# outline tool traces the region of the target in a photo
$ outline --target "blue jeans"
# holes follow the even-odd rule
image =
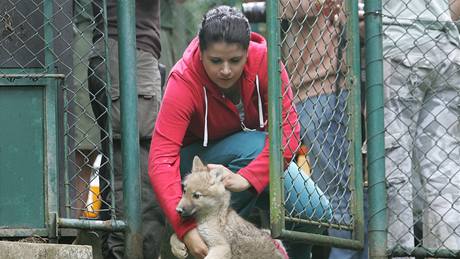
[[[301,134],[303,143],[309,148],[308,156],[311,167],[312,178],[330,199],[332,208],[334,212],[333,217],[333,222],[340,224],[351,224],[350,208],[351,200],[351,192],[349,188],[350,174],[350,168],[348,164],[349,151],[349,144],[346,135],[348,130],[347,125],[349,119],[346,112],[346,102],[348,95],[348,90],[340,90],[336,93],[324,94],[309,98],[301,102],[296,105],[301,125]],[[329,258],[353,258],[357,251],[336,248],[331,248],[331,253]],[[329,229],[329,236],[345,238],[351,238],[351,233],[348,231]]]
[[[364,200],[363,199],[364,209],[364,248],[362,251],[356,250],[352,250],[332,247],[330,253],[329,258],[332,259],[340,258],[341,259],[368,259],[368,218],[369,220],[368,212],[368,193],[366,187],[363,194]],[[337,237],[347,239],[351,239],[352,235],[351,231],[334,229],[330,228],[328,231],[329,236]]]
[[[200,142],[182,148],[181,153],[181,175],[184,176],[191,170],[193,158],[196,154],[207,164],[209,163],[222,164],[234,172],[247,165],[258,156],[264,147],[267,134],[264,132],[256,131],[254,132],[239,132],[217,141],[211,141],[207,147],[203,147]],[[286,210],[293,210],[299,215],[304,215],[309,218],[314,218],[318,215],[324,217],[331,217],[331,211],[328,200],[322,192],[314,183],[311,179],[301,173],[296,165],[291,163],[285,174],[285,190],[290,190],[295,189],[299,191],[298,197],[288,198],[286,202]],[[232,192],[232,207],[242,216],[247,218],[252,210],[256,205],[257,198],[259,198],[256,192],[252,190],[248,190],[241,192]],[[291,258],[309,258],[310,246],[303,244],[298,244],[294,252],[289,251]],[[303,204],[306,206],[316,205],[316,208],[312,207],[303,208],[298,204]],[[260,196],[267,195],[269,191],[265,190]],[[262,201],[268,197],[260,197]],[[268,209],[268,204],[262,206]],[[293,257],[293,253],[300,256]],[[304,252],[297,252],[302,249]]]

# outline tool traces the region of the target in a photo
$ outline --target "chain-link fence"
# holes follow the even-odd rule
[[[113,135],[120,132],[112,132],[112,96],[105,94],[111,91],[109,60],[117,54],[117,48],[110,45],[107,30],[107,12],[106,1],[80,0],[63,0],[57,1],[35,0],[33,1],[1,1],[0,6],[0,71],[2,83],[13,85],[31,85],[54,84],[52,90],[57,90],[57,100],[47,100],[51,102],[56,101],[58,116],[56,123],[57,140],[51,143],[59,143],[59,148],[53,151],[49,145],[45,156],[52,157],[54,151],[57,157],[51,161],[58,163],[56,175],[38,177],[50,177],[55,180],[59,179],[57,190],[43,182],[33,194],[40,201],[34,210],[39,211],[45,210],[40,196],[48,190],[53,190],[53,198],[59,199],[58,209],[60,218],[69,219],[93,219],[100,220],[115,219],[115,207],[122,204],[115,204],[114,190],[119,187],[114,185]],[[161,76],[165,79],[170,68],[181,56],[187,45],[196,34],[202,15],[210,8],[218,4],[234,5],[236,1],[172,1],[166,0],[161,2],[162,54],[161,63],[166,66],[166,72]],[[61,221],[61,226],[81,228],[90,224],[73,221]],[[48,160],[37,165],[51,167]],[[44,213],[37,218],[49,218],[48,214]],[[102,228],[111,229],[110,225],[105,224]],[[162,94],[156,96],[159,103]],[[50,129],[42,134],[51,134]],[[97,62],[89,63],[97,57]],[[31,194],[27,191],[24,196]],[[117,230],[123,229],[118,225]],[[101,94],[107,97],[100,98]]]
[[[309,190],[307,186],[296,186],[284,190],[283,204],[285,212],[285,229],[280,236],[305,239],[312,242],[354,248],[362,247],[364,229],[362,204],[363,194],[363,178],[361,164],[361,148],[359,82],[359,59],[354,58],[359,54],[357,1],[301,1],[288,0],[279,2],[277,21],[280,25],[280,36],[281,58],[290,77],[290,87],[293,91],[292,106],[287,109],[297,109],[298,121],[291,128],[290,134],[281,136],[285,138],[297,137],[295,133],[296,127],[300,127],[299,144],[294,152],[298,154],[295,160],[298,167],[293,170],[301,169],[305,183],[312,179],[321,192],[317,193]],[[300,224],[310,225],[306,232],[315,233],[310,235],[301,235],[292,230]],[[285,181],[295,175],[290,168],[281,177]],[[309,193],[310,199],[305,200],[300,197],[306,189]],[[281,92],[283,98],[290,98],[286,92]],[[286,107],[282,107],[282,113],[286,112]],[[290,147],[282,145],[282,150]],[[294,206],[285,206],[293,202]],[[325,238],[327,232],[331,238]]]
[[[457,216],[460,212],[459,120],[460,78],[459,27],[460,1],[382,0],[382,13],[375,12],[383,18],[384,108],[388,234],[389,256],[408,256],[459,257],[460,231]],[[314,1],[280,0],[277,15],[267,19],[275,19],[280,29],[275,32],[261,24],[253,24],[254,29],[259,29],[270,39],[279,39],[280,58],[290,78],[290,87],[293,91],[292,102],[299,119],[285,138],[297,137],[299,144],[294,152],[298,154],[293,160],[305,179],[312,179],[321,192],[316,193],[319,201],[301,199],[300,193],[308,186],[297,186],[284,190],[281,205],[284,211],[283,219],[283,236],[346,247],[361,248],[364,234],[363,201],[363,172],[361,163],[360,84],[358,33],[358,1]],[[0,2],[0,76],[11,85],[57,84],[58,129],[57,142],[63,144],[63,149],[56,151],[59,179],[60,217],[75,219],[107,219],[116,206],[113,196],[112,126],[98,124],[98,120],[111,114],[111,98],[101,104],[95,96],[111,87],[107,74],[97,74],[98,80],[103,82],[104,88],[93,90],[88,82],[98,68],[108,68],[106,60],[110,57],[103,4],[96,9],[92,0],[26,1],[9,1]],[[203,13],[216,4],[240,5],[241,1],[166,1],[162,1],[162,57],[160,61],[166,68],[165,77],[196,32]],[[302,235],[292,230],[299,225],[309,226],[307,232],[316,234]],[[89,59],[97,53],[103,61],[91,67]],[[292,177],[289,170],[280,177],[284,180]],[[330,236],[339,238],[325,239],[326,228]],[[96,28],[98,18],[105,26]],[[294,133],[297,126],[300,130],[299,137]],[[279,32],[278,38],[269,35]],[[97,49],[94,43],[105,46]],[[95,32],[100,36],[95,43]]]
[[[402,1],[382,0],[383,38],[384,112],[385,134],[385,157],[388,211],[388,245],[393,255],[405,256],[412,255],[424,255],[432,257],[458,257],[460,245],[460,222],[458,218],[460,210],[460,147],[459,143],[460,93],[460,40],[458,26],[460,10],[458,1],[422,1],[412,0]]]
[[[92,193],[91,188],[91,182],[96,175],[90,176],[95,172],[93,163],[96,159],[96,155],[100,153],[104,141],[110,142],[111,130],[109,126],[103,129],[96,123],[97,119],[106,116],[110,113],[107,104],[98,103],[95,96],[106,89],[101,89],[91,92],[88,86],[88,79],[95,75],[103,82],[105,88],[109,87],[108,75],[101,76],[96,70],[106,65],[107,55],[111,56],[111,49],[95,48],[94,45],[107,45],[106,30],[96,24],[104,20],[104,5],[98,6],[95,1],[85,0],[74,0],[73,5],[73,23],[74,37],[72,42],[73,68],[71,76],[74,80],[74,89],[66,88],[68,104],[66,110],[68,117],[68,158],[76,171],[71,175],[68,183],[70,190],[68,205],[71,209],[70,216],[75,217],[89,215],[94,217],[94,213],[79,213],[82,207],[84,211],[100,206],[90,206],[90,201],[87,196]],[[194,1],[177,1],[165,0],[160,2],[161,44],[162,48],[160,62],[162,69],[162,85],[165,85],[168,73],[176,61],[181,58],[183,52],[188,44],[196,35],[202,15],[210,8],[219,4],[235,5],[235,1],[215,1],[210,0]],[[106,197],[110,196],[110,175],[100,176],[96,178],[100,187],[100,194],[107,193]],[[104,57],[104,61],[92,68],[87,59],[96,55]],[[99,167],[112,167],[110,156],[111,152],[107,152]],[[111,205],[102,200],[100,211],[110,211]],[[93,110],[98,105],[100,109],[95,118]],[[98,36],[97,42],[93,43],[97,34]]]
[[[39,224],[40,228],[45,228],[48,236],[55,237],[54,230],[58,206],[57,198],[65,196],[58,195],[57,186],[57,179],[63,179],[63,169],[66,165],[61,144],[65,141],[62,133],[68,129],[62,122],[65,114],[64,109],[63,88],[74,89],[72,46],[73,36],[72,1],[62,1],[1,1],[0,6],[0,17],[1,31],[0,44],[0,71],[3,89],[12,93],[16,91],[16,95],[6,95],[14,105],[4,107],[3,112],[17,115],[8,121],[2,119],[2,124],[13,125],[24,116],[35,115],[28,121],[23,121],[10,136],[17,145],[12,147],[17,153],[12,162],[17,165],[10,168],[13,174],[5,175],[2,181],[10,188],[19,194],[20,201],[30,201],[30,207],[35,208],[36,212],[26,213],[16,218],[26,222],[40,220],[44,214],[43,221]],[[30,142],[29,148],[20,145],[18,141],[13,139],[17,132],[20,138]],[[25,172],[21,172],[22,164],[32,164],[37,166]],[[29,180],[26,174],[24,178],[14,178],[26,172],[32,176]],[[17,208],[28,208],[29,204],[16,204]],[[10,210],[12,215],[21,210],[14,207]],[[59,188],[64,193],[64,179]],[[23,113],[19,112],[25,107],[30,107]],[[28,180],[32,181],[32,186],[27,185]],[[28,95],[30,99],[19,98]],[[25,130],[31,133],[20,134]],[[43,141],[41,146],[38,141]],[[53,96],[48,95],[53,92]]]
[[[96,96],[110,88],[109,75],[98,73],[99,69],[108,68],[108,57],[114,54],[110,46],[105,49],[100,46],[107,46],[107,29],[100,25],[106,19],[104,14],[105,6],[89,0],[74,0],[73,5],[73,40],[71,44],[73,56],[73,68],[69,76],[73,78],[73,88],[65,88],[67,104],[65,109],[67,116],[67,156],[69,163],[69,178],[67,182],[68,190],[66,205],[69,217],[81,218],[102,217],[109,212],[114,210],[113,183],[110,179],[114,179],[111,136],[117,132],[113,133],[110,123],[101,127],[97,120],[106,119],[111,113],[110,109],[111,97],[106,102],[102,102]],[[210,8],[218,4],[226,4],[235,5],[234,1],[223,2],[219,1],[174,1],[167,0],[160,1],[161,15],[161,41],[162,49],[160,61],[160,66],[164,65],[165,71],[161,70],[163,87],[170,69],[181,56],[186,47],[196,34],[202,15]],[[104,87],[94,90],[88,84],[92,77],[96,77],[98,82],[102,82]],[[93,65],[89,63],[88,59],[97,55],[103,58],[102,62]],[[97,155],[101,153],[101,148],[106,150],[99,165],[94,165]],[[107,173],[98,174],[103,171]]]

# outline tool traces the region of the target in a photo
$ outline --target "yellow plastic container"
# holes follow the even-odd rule
[[[101,166],[102,154],[99,154],[96,158],[93,167],[90,179],[89,189],[88,196],[85,208],[86,208],[83,213],[84,217],[91,218],[97,218],[101,207],[100,185],[99,174],[99,170]]]

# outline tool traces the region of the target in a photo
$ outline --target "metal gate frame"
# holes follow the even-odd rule
[[[352,195],[353,235],[352,240],[315,234],[291,231],[285,229],[284,192],[282,182],[283,162],[281,142],[281,99],[280,56],[280,22],[278,18],[278,0],[266,1],[267,8],[268,45],[269,51],[268,60],[269,88],[269,125],[270,147],[270,224],[273,237],[306,242],[310,244],[331,245],[338,247],[359,250],[363,249],[364,237],[363,187],[361,153],[361,148],[360,93],[360,51],[358,30],[358,0],[346,0],[346,7],[350,14],[346,29],[351,47],[347,52],[347,60],[351,61],[350,67],[352,72],[347,75],[346,81],[351,87],[351,97],[348,102],[352,116],[352,129],[348,134],[354,142],[351,146],[352,159],[351,163],[352,167],[350,176],[352,180],[350,188]],[[316,222],[303,222],[307,224]],[[324,226],[324,223],[316,223]]]

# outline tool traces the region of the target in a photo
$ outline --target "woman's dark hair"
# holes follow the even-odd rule
[[[199,33],[199,40],[200,50],[202,51],[206,50],[209,44],[217,42],[236,43],[240,44],[244,49],[248,49],[250,38],[250,28],[248,20],[241,12],[234,8],[227,6],[219,6],[209,10],[205,15],[204,14]]]

